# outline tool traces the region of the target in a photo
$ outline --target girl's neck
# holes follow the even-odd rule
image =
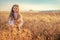
[[[13,12],[16,13],[18,12]]]
[[[19,12],[15,12],[13,13],[17,13]]]

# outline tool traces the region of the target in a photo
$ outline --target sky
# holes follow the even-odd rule
[[[34,10],[40,11],[49,10],[60,10],[60,0],[0,0],[0,11],[10,11],[12,6],[15,4],[18,4],[21,11],[25,11]]]

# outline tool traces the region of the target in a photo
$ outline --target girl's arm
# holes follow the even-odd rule
[[[22,14],[20,20],[19,18],[20,22],[18,25],[20,28],[22,26],[24,22],[23,23],[23,19]]]

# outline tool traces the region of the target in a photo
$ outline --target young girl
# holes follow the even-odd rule
[[[16,25],[18,28],[19,30],[20,28],[23,24],[23,21],[21,13],[19,11],[19,6],[15,4],[14,6],[13,4],[10,15],[8,19],[8,23],[13,27]]]

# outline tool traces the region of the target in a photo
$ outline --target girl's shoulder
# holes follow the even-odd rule
[[[14,18],[10,16],[9,18],[8,16],[8,19],[13,20]]]

